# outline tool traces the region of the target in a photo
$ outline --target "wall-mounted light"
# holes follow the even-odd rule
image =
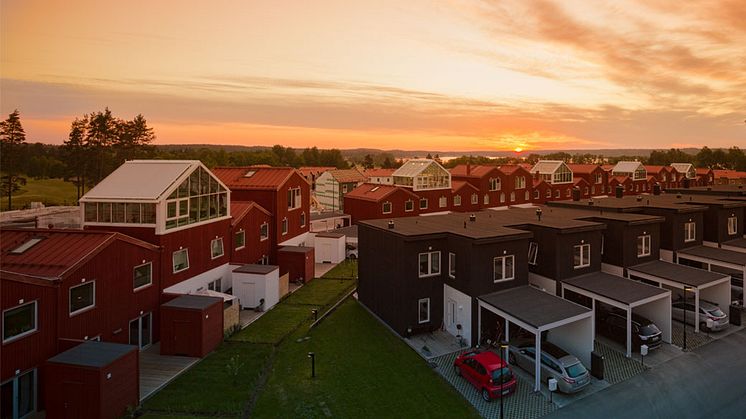
[[[23,299],[19,299],[18,302],[18,304],[23,304],[25,300]]]

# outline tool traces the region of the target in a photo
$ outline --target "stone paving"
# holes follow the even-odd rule
[[[640,363],[638,358],[627,358],[625,354],[597,340],[594,344],[594,351],[604,356],[604,380],[612,385],[628,379],[645,371],[648,367]],[[633,353],[633,357],[636,355],[639,357],[639,354]]]
[[[707,332],[702,331],[699,333],[695,333],[694,328],[690,325],[686,325],[687,330],[686,331],[687,351],[690,351],[694,349],[710,342],[713,338],[708,335]],[[672,344],[682,348],[684,343],[684,323],[676,321],[672,321]]]
[[[504,398],[504,417],[511,418],[533,419],[541,417],[555,410],[556,406],[550,403],[542,394],[533,392],[533,382],[516,374],[517,386],[515,393]],[[436,371],[442,376],[474,406],[484,418],[500,418],[500,400],[496,399],[491,402],[487,402],[482,399],[481,394],[472,384],[462,377],[455,374],[453,363],[459,352],[454,352],[430,360],[437,365]]]

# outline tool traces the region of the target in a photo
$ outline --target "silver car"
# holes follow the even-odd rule
[[[728,327],[728,316],[714,303],[700,299],[699,305],[700,310],[697,317],[698,322],[701,330],[719,331]],[[696,305],[692,302],[677,301],[672,304],[672,318],[679,321],[684,322],[684,314],[686,310],[686,323],[690,325],[694,325],[695,319],[694,313]],[[707,327],[710,320],[713,327]]]
[[[588,371],[578,359],[557,346],[549,342],[542,342],[541,347],[542,351],[541,356],[541,379],[545,384],[549,378],[556,378],[559,391],[566,393],[574,393],[579,391],[590,384],[590,375]],[[535,349],[532,343],[527,345],[509,346],[509,364],[516,365],[533,374],[535,371]]]

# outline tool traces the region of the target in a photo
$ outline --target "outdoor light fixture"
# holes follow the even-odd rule
[[[315,378],[315,353],[313,352],[308,352],[308,356],[311,360],[311,378]]]
[[[314,317],[314,321],[317,321],[318,319],[318,309],[312,309],[311,311]]]
[[[537,208],[535,212],[539,222],[540,220],[541,222],[541,217],[543,212],[541,208]]]
[[[649,346],[644,344],[640,346],[641,362],[641,363],[644,367],[644,356],[646,356],[648,354]]]
[[[506,367],[501,367],[499,381],[500,379],[500,419],[504,419],[504,399],[505,393],[503,389],[504,386],[503,373]],[[503,360],[507,359],[507,351],[509,346],[507,341],[501,341],[499,344],[500,356]]]
[[[686,326],[687,318],[686,320],[687,314],[687,305],[688,301],[687,292],[693,291],[693,287],[689,286],[686,286],[682,289],[684,289],[684,302],[683,306],[684,314],[684,332],[683,334],[684,338],[683,347],[683,351],[687,351],[687,337],[686,330],[687,330]]]
[[[548,381],[548,386],[550,394],[550,398],[549,402],[551,405],[552,401],[552,396],[555,391],[557,391],[558,385],[558,381],[554,378],[549,378]]]

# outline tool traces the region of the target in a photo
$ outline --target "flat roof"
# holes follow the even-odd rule
[[[480,300],[512,316],[537,329],[550,324],[590,312],[591,310],[580,305],[528,286],[522,286],[480,296]]]
[[[341,233],[335,232],[321,232],[316,234],[317,239],[318,238],[340,238],[345,237],[345,235]]]
[[[179,308],[185,309],[202,310],[212,306],[217,302],[223,302],[223,298],[200,295],[186,294],[175,298],[168,302],[163,304],[162,307]]]
[[[245,264],[233,270],[232,272],[254,274],[266,274],[274,271],[280,268],[276,265],[251,264]]]
[[[671,200],[668,196],[660,195],[640,194],[641,199],[638,201],[638,196],[628,195],[621,198],[611,197],[594,197],[577,201],[568,200],[564,201],[551,201],[546,204],[555,207],[582,207],[601,208],[609,210],[626,211],[632,211],[647,208],[674,210],[681,213],[705,211],[708,208],[705,206],[686,202],[682,199],[678,202]]]
[[[657,260],[630,267],[629,266],[628,270],[636,271],[644,274],[694,287],[700,287],[722,279],[729,275],[725,274],[712,272],[688,266],[673,263],[660,260]]]
[[[307,253],[314,250],[314,248],[312,247],[300,246],[284,246],[279,249],[280,252],[286,252],[303,253]]]
[[[732,263],[738,265],[746,266],[746,253],[707,246],[697,246],[683,249],[678,251],[679,254],[686,255],[696,256],[722,262]]]
[[[595,272],[563,281],[561,282],[593,293],[606,298],[628,305],[654,297],[669,294],[667,290],[625,278],[602,272]]]
[[[312,212],[310,217],[311,221],[315,221],[320,220],[332,218],[350,218],[351,216],[342,212],[338,211],[333,211],[331,212],[324,212],[318,213]]]
[[[721,244],[725,245],[742,248],[746,248],[746,238],[738,238],[724,242]]]
[[[86,341],[49,359],[48,362],[101,368],[108,365],[130,352],[138,350],[136,346],[117,343],[90,341]]]
[[[711,194],[715,195],[719,194],[738,195],[746,196],[746,185],[741,185],[729,184],[727,185],[719,185],[701,186],[686,188],[670,188],[669,191],[682,193],[705,194]]]
[[[342,234],[343,234],[348,237],[353,237],[357,238],[358,236],[358,226],[356,225],[352,225],[350,226],[344,227],[332,230],[334,232]]]

